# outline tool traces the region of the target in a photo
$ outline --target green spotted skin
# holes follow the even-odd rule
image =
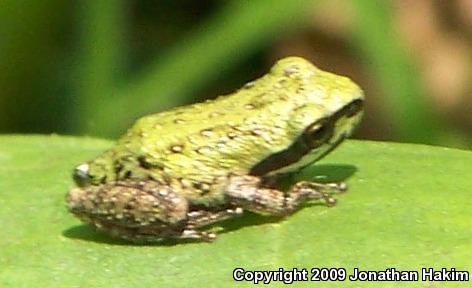
[[[266,75],[245,85],[234,93],[201,103],[180,107],[140,118],[112,148],[93,160],[78,166],[78,184],[86,173],[86,183],[94,188],[80,193],[87,194],[96,193],[97,187],[120,181],[153,181],[169,188],[172,192],[188,201],[190,206],[217,207],[225,206],[225,191],[230,175],[251,175],[264,178],[296,171],[316,161],[330,151],[351,133],[361,119],[364,96],[362,90],[350,79],[320,70],[307,60],[297,57],[289,57],[278,61]],[[90,212],[82,209],[81,215]],[[92,206],[89,210],[100,209]],[[312,130],[317,133],[309,134]]]
[[[332,115],[346,104],[356,99],[362,99],[363,95],[359,87],[348,78],[322,71],[306,60],[298,57],[289,57],[281,60],[274,65],[268,74],[259,79],[249,83],[233,94],[222,96],[216,99],[143,117],[121,138],[115,147],[90,163],[90,170],[96,181],[108,181],[126,178],[150,178],[158,180],[169,178],[181,182],[183,195],[192,201],[207,203],[221,200],[222,182],[228,173],[245,175],[261,160],[290,146],[306,127],[318,119]],[[356,126],[356,123],[341,123],[341,129],[349,131]],[[125,167],[117,173],[116,165]],[[297,170],[296,164],[291,170]]]

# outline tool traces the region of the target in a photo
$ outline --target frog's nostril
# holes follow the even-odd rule
[[[73,179],[76,184],[80,187],[83,187],[88,185],[89,183],[90,185],[91,178],[89,172],[89,165],[87,164],[81,164],[74,169],[73,174]]]

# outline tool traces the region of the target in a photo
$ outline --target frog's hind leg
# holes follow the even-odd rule
[[[325,184],[303,181],[299,182],[292,186],[288,192],[284,192],[276,189],[268,188],[262,186],[261,177],[246,175],[244,176],[231,176],[228,187],[226,189],[225,194],[230,204],[241,207],[247,210],[260,214],[277,216],[290,214],[302,204],[308,200],[321,200],[325,202],[327,206],[332,206],[337,202],[331,195],[346,191],[347,187],[344,183],[331,183]]]
[[[199,239],[210,242],[216,239],[216,234],[211,232],[203,231],[198,230],[198,229],[212,224],[221,221],[231,218],[240,216],[243,212],[242,208],[237,207],[233,209],[227,209],[220,211],[213,212],[213,211],[200,210],[192,211],[187,213],[187,223],[182,232],[179,238],[184,239]]]

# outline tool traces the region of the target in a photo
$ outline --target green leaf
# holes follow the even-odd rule
[[[361,269],[380,270],[393,267],[399,270],[417,270],[426,267],[472,270],[472,210],[470,206],[472,152],[430,146],[360,141],[348,141],[321,162],[302,173],[305,178],[329,180],[348,176],[349,192],[338,196],[338,205],[332,208],[319,205],[308,205],[286,219],[272,219],[251,215],[222,224],[229,231],[220,234],[215,243],[166,243],[159,245],[134,245],[111,238],[84,225],[65,210],[64,195],[73,185],[69,172],[74,166],[93,157],[111,145],[109,141],[95,139],[54,136],[0,136],[0,224],[2,236],[0,240],[0,287],[180,287],[185,286],[204,287],[252,284],[232,281],[233,268],[240,267],[246,270],[275,270],[279,268],[344,267],[349,274],[355,266]],[[402,287],[432,287],[430,282],[402,282]],[[374,282],[346,282],[343,287],[376,286]],[[432,285],[463,287],[463,282],[442,282]],[[311,284],[317,287],[326,287],[337,283],[320,282]],[[383,282],[381,287],[399,287],[399,283]],[[317,174],[326,174],[329,179],[324,179]]]

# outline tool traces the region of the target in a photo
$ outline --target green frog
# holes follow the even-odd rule
[[[151,242],[169,239],[196,239],[211,241],[216,238],[216,234],[208,231],[208,226],[217,222],[242,215],[246,210],[262,215],[285,216],[292,213],[304,202],[313,200],[323,201],[328,207],[335,204],[334,194],[347,190],[344,183],[319,183],[304,181],[297,182],[284,191],[278,188],[280,178],[295,172],[315,162],[331,151],[347,137],[360,122],[364,98],[362,90],[348,78],[322,71],[305,59],[298,57],[288,57],[278,61],[266,75],[245,85],[234,93],[201,103],[180,107],[140,118],[114,146],[95,159],[77,166],[72,174],[77,186],[70,190],[67,196],[68,209],[80,219],[112,234],[129,240]]]

